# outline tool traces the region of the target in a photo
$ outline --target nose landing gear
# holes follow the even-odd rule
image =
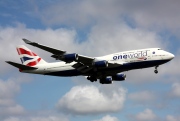
[[[155,66],[155,68],[154,73],[157,74],[158,72],[157,68],[159,67],[157,66]]]

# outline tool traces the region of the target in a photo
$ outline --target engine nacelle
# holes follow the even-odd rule
[[[62,56],[62,60],[63,59],[68,62],[70,62],[78,60],[78,54],[74,53],[70,54],[65,54]]]
[[[103,84],[112,84],[112,78],[111,77],[108,77],[100,79],[100,83]]]
[[[112,76],[112,80],[117,81],[124,81],[126,79],[126,75],[121,73],[119,74],[118,74],[114,76]]]
[[[96,67],[108,67],[108,62],[105,60],[101,60],[103,61],[97,61],[93,62],[93,64],[92,65]]]

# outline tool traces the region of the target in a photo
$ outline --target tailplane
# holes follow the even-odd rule
[[[34,67],[27,66],[17,63],[9,61],[6,61],[7,63],[17,68],[19,68],[20,71],[25,70],[33,70],[38,68]]]
[[[17,51],[20,57],[20,59],[23,65],[33,67],[31,66],[35,66],[39,64],[44,64],[48,62],[45,61],[40,57],[25,46],[24,45],[20,45],[17,47]]]

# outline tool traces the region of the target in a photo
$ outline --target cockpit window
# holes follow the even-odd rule
[[[159,48],[158,50],[163,50]]]

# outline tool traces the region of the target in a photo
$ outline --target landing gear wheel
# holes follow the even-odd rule
[[[155,70],[154,71],[156,75],[158,72],[157,68],[159,67],[157,66],[155,66]]]
[[[155,74],[159,73],[158,72],[158,70],[154,70]]]
[[[97,78],[96,78],[92,76],[89,76],[86,78],[92,82],[97,81]]]

